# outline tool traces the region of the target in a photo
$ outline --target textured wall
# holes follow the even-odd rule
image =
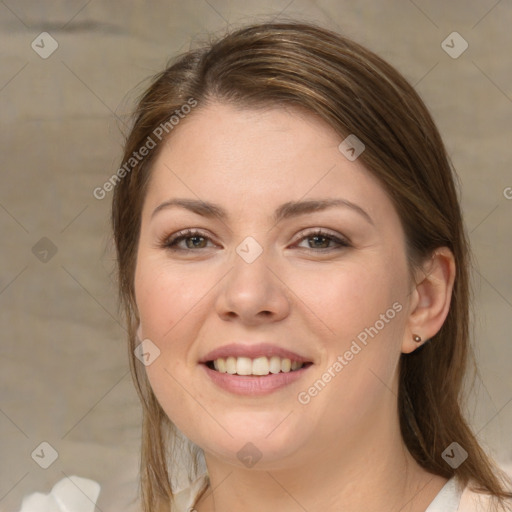
[[[92,194],[116,170],[120,156],[121,132],[142,80],[161,69],[169,58],[188,48],[194,38],[245,22],[291,17],[317,21],[368,46],[398,68],[417,88],[434,115],[460,177],[462,203],[477,265],[474,282],[476,300],[475,345],[481,370],[470,409],[473,428],[499,461],[512,461],[512,396],[511,359],[512,272],[510,268],[512,196],[512,146],[510,138],[512,123],[512,30],[512,3],[505,1],[383,0],[375,1],[319,0],[247,1],[211,0],[132,2],[94,0],[49,1],[0,1],[1,58],[0,75],[1,143],[0,227],[1,231],[0,300],[1,343],[0,374],[0,510],[18,510],[22,496],[35,491],[46,492],[65,475],[75,474],[96,480],[102,484],[99,506],[104,512],[123,509],[136,492],[140,410],[128,371],[123,327],[118,319],[108,221],[110,195],[99,201]],[[45,440],[58,452],[58,459],[45,471],[31,458],[32,451]]]

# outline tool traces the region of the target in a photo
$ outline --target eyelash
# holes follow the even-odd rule
[[[200,237],[206,240],[212,240],[202,232],[192,229],[188,229],[179,232],[172,236],[163,238],[160,243],[161,248],[168,249],[173,251],[191,252],[197,250],[188,248],[185,249],[176,247],[180,241],[195,237]],[[297,241],[300,242],[315,237],[320,237],[328,239],[338,244],[338,247],[334,247],[322,249],[306,248],[302,247],[301,249],[305,249],[307,251],[320,252],[329,252],[338,249],[351,247],[351,244],[346,240],[338,237],[322,229],[320,229],[307,233],[301,232],[301,238]],[[206,248],[197,248],[201,250]]]

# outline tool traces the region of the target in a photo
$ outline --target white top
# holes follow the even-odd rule
[[[425,512],[455,512],[459,510],[459,507],[463,490],[459,485],[455,477],[451,477],[446,483],[428,507]]]
[[[95,481],[75,476],[63,479],[57,483],[49,494],[35,493],[24,497],[20,512],[94,512],[96,502],[101,489],[100,485]],[[473,492],[468,484],[463,490],[454,476],[447,482],[424,512],[490,512],[491,496]],[[199,477],[188,487],[175,494],[172,512],[191,512],[199,496],[209,483],[208,474],[204,473]],[[500,468],[512,479],[512,465]],[[506,510],[512,512],[512,503],[508,504]],[[506,489],[511,491],[512,487]]]
[[[460,487],[455,477],[452,477],[443,487],[424,512],[469,512],[475,510],[479,510],[468,504],[463,508],[459,508],[461,501],[461,497],[464,490]],[[194,481],[191,486],[177,493],[174,498],[174,505],[173,512],[188,512],[192,510],[199,495],[204,488],[208,483],[208,476],[204,474]],[[473,494],[468,488],[467,493]],[[467,499],[464,503],[468,503]]]

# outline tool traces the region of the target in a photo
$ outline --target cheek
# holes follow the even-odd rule
[[[325,329],[327,334],[320,337],[324,353],[317,377],[328,383],[325,391],[321,392],[310,411],[317,407],[324,411],[333,399],[348,410],[363,413],[372,408],[373,402],[390,388],[399,355],[399,349],[405,321],[405,311],[404,294],[406,290],[405,269],[389,271],[391,267],[385,259],[371,258],[364,265],[360,261],[342,268],[319,270],[309,273],[302,273],[293,280],[291,273],[288,277],[291,286],[304,303],[298,308],[312,318],[309,330]],[[333,422],[339,412],[331,411]],[[309,384],[314,385],[315,378]]]
[[[161,261],[141,260],[141,264],[138,266],[135,278],[135,293],[144,337],[165,342],[168,338],[172,338],[179,322],[185,319],[187,315],[193,314],[195,306],[199,306],[201,297],[208,290],[209,286],[205,281],[206,276],[162,263]]]
[[[332,345],[332,341],[336,341],[341,347],[365,328],[374,324],[401,296],[402,284],[399,276],[390,273],[385,262],[377,259],[364,261],[348,261],[342,265],[319,265],[306,271],[294,269],[289,269],[281,274],[295,297],[294,301],[298,310],[309,317],[322,329]]]
[[[201,299],[212,285],[205,282],[207,277],[198,272],[187,271],[176,266],[141,255],[135,277],[135,293],[141,324],[141,334],[144,339],[149,339],[158,347],[160,354],[152,363],[145,368],[148,379],[155,396],[166,413],[179,428],[185,429],[189,428],[188,419],[197,416],[195,402],[190,400],[190,396],[196,396],[197,392],[189,373],[195,363],[190,358],[190,348],[193,341],[197,338],[201,323],[197,317],[204,305]]]

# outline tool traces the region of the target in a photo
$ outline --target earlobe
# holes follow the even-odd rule
[[[441,328],[449,312],[456,270],[454,255],[448,247],[442,247],[436,249],[423,267],[416,275],[416,283],[413,292],[415,299],[410,312],[407,326],[402,345],[402,353],[410,353],[434,336]],[[415,336],[421,338],[421,342],[415,341]]]

